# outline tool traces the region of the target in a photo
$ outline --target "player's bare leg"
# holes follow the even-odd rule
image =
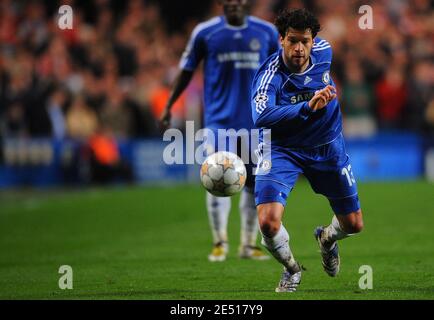
[[[314,235],[318,242],[320,248],[322,259],[322,264],[324,269],[328,275],[333,277],[338,274],[340,266],[340,259],[337,241],[343,239],[360,232],[363,228],[363,217],[361,209],[346,215],[336,215],[334,216],[330,225],[326,227],[317,227],[314,233]]]
[[[271,258],[261,250],[256,244],[257,237],[258,231],[258,224],[256,208],[254,195],[252,190],[248,188],[244,188],[241,194],[239,207],[241,219],[241,244],[239,250],[239,254],[240,258],[246,259],[261,260],[266,260]]]
[[[231,205],[231,201],[230,197],[216,197],[207,192],[207,207],[209,222],[212,232],[214,245],[212,251],[208,257],[209,261],[213,262],[220,261],[225,261],[228,250],[227,226],[228,222],[228,218],[230,210]]]
[[[258,212],[259,224],[263,239],[262,238],[262,243],[267,249],[284,267],[282,277],[276,290],[276,292],[294,292],[301,281],[301,268],[294,258],[289,245],[289,235],[285,228],[281,222],[283,217],[284,207],[280,202],[272,202],[258,205],[257,208]]]

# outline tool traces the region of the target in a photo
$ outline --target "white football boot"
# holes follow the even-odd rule
[[[290,273],[284,266],[284,272],[283,270],[282,276],[277,288],[276,287],[275,292],[279,293],[284,292],[295,292],[297,288],[301,282],[301,269],[299,265],[297,264],[296,268],[294,268],[294,273]]]
[[[322,239],[322,234],[324,230],[324,227],[320,226],[315,229],[314,234],[319,246],[322,259],[322,263],[324,271],[331,277],[335,277],[339,273],[340,267],[340,258],[339,254],[338,245],[336,241],[329,249],[324,246]]]

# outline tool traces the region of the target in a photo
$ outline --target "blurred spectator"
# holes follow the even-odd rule
[[[46,22],[47,18],[46,15],[45,8],[42,2],[32,1],[27,5],[24,11],[24,15],[20,22],[17,26],[18,37],[22,40],[26,47],[34,53],[39,53],[43,48],[46,44],[48,37],[49,32],[48,28],[48,24]]]
[[[51,122],[52,132],[52,137],[58,140],[62,140],[66,134],[66,129],[65,118],[63,108],[64,104],[65,106],[66,97],[65,93],[61,90],[56,90],[51,96],[48,101],[47,112]]]
[[[90,136],[96,132],[98,125],[98,119],[96,113],[87,105],[85,100],[83,96],[80,95],[75,97],[67,114],[66,118],[68,137],[82,141],[88,140]]]
[[[434,135],[434,98],[432,98],[429,102],[427,107],[426,110],[425,117],[426,121],[428,124],[428,129],[430,134],[433,135]]]
[[[344,126],[345,133],[347,137],[356,136],[368,136],[374,134],[376,129],[375,120],[373,116],[374,97],[374,93],[371,85],[364,80],[362,70],[358,62],[347,63],[345,80],[342,91],[341,103],[345,117]]]
[[[99,184],[104,184],[118,180],[124,180],[122,181],[132,182],[133,178],[132,171],[129,165],[121,159],[117,142],[110,128],[103,126],[102,125],[95,134],[91,136],[88,143],[90,152],[90,160],[91,182]]]
[[[2,125],[0,135],[2,135],[6,138],[23,138],[28,136],[28,132],[25,119],[25,113],[23,105],[19,103],[14,103],[9,106],[4,115],[4,119],[1,125]]]
[[[393,66],[389,66],[384,77],[376,85],[376,96],[378,108],[378,119],[380,128],[390,129],[398,127],[402,118],[402,113],[407,101],[408,91],[406,84],[404,81],[404,74],[400,69]]]
[[[425,61],[419,61],[413,66],[409,83],[409,92],[412,92],[409,96],[409,101],[405,116],[407,127],[415,131],[422,132],[426,132],[430,127],[434,128],[434,123],[431,109],[432,107],[432,101],[434,98],[434,66],[427,60]]]
[[[62,115],[66,104],[53,104],[51,91],[59,86],[66,89],[65,95],[76,101],[75,97],[82,95],[87,109],[91,110],[111,128],[116,136],[128,138],[156,135],[155,122],[161,111],[161,103],[167,95],[167,84],[171,83],[192,28],[200,20],[221,12],[215,1],[193,1],[178,3],[169,0],[153,1],[132,0],[126,1],[95,0],[91,1],[67,1],[74,8],[74,29],[61,31],[57,26],[59,2],[2,0],[0,4],[0,113],[3,135],[7,131],[12,134],[61,138],[64,134]],[[306,7],[317,14],[322,26],[319,36],[327,39],[333,46],[333,75],[342,88],[342,102],[345,119],[345,129],[351,134],[368,134],[375,130],[372,119],[379,123],[381,129],[407,129],[423,132],[430,128],[428,106],[432,100],[434,43],[432,39],[434,11],[430,0],[400,1],[382,0],[368,3],[373,9],[373,30],[362,30],[358,26],[360,1],[316,0],[251,0],[251,12],[272,22],[278,10],[287,7],[293,8]],[[177,106],[174,125],[182,128],[186,119],[200,119],[201,84],[187,90],[186,94]],[[197,73],[197,84],[201,83],[201,74]]]
[[[93,71],[89,70],[85,70],[82,74],[83,80],[83,91],[82,93],[85,99],[88,104],[96,113],[100,113],[100,111],[105,101],[105,94],[100,80],[94,75]]]
[[[118,90],[114,89],[110,92],[108,92],[108,98],[106,103],[101,111],[101,121],[103,126],[109,128],[117,138],[125,139],[130,137],[133,122],[131,109],[128,106],[122,96],[122,93]]]

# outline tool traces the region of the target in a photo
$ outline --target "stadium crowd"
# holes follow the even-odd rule
[[[51,137],[57,139],[69,138],[87,141],[97,134],[108,135],[118,139],[159,136],[157,122],[169,94],[169,85],[174,79],[180,58],[192,29],[197,23],[221,12],[216,2],[207,1],[201,14],[191,14],[188,2],[183,2],[185,10],[164,11],[162,3],[167,5],[167,1],[132,0],[128,1],[96,0],[92,2],[82,1],[24,1],[2,0],[0,4],[0,134],[3,138],[18,137]],[[332,44],[334,52],[333,76],[337,85],[344,116],[344,124],[348,135],[369,135],[380,129],[403,129],[424,133],[434,133],[434,46],[433,37],[434,11],[430,0],[339,1],[335,0],[299,1],[251,0],[251,13],[272,22],[278,10],[284,7],[306,7],[318,14],[322,27],[321,35]],[[181,128],[186,119],[201,120],[202,83],[200,70],[174,109],[174,126]],[[72,30],[61,30],[58,26],[58,9],[61,4],[69,4],[74,10]],[[359,6],[369,3],[373,10],[373,30],[359,29]],[[183,23],[173,27],[173,16]]]

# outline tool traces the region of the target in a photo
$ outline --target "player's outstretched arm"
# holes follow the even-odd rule
[[[308,102],[303,102],[292,105],[290,108],[283,108],[279,105],[276,105],[275,91],[273,86],[269,86],[266,94],[256,92],[256,98],[254,98],[252,102],[254,124],[259,127],[270,127],[282,125],[285,125],[289,122],[295,119],[301,119],[305,120],[309,118],[310,114],[325,107],[325,106],[336,97],[335,87],[329,86],[317,91],[312,99]]]
[[[302,102],[293,105],[292,104],[290,108],[279,105],[273,105],[269,104],[264,110],[259,112],[257,110],[254,119],[254,124],[258,127],[264,127],[271,128],[277,126],[284,126],[296,119],[306,120],[313,111],[309,106],[307,102]]]
[[[174,82],[170,96],[167,102],[164,110],[161,116],[159,121],[160,127],[163,130],[167,129],[170,125],[171,115],[171,109],[173,105],[191,81],[194,72],[187,70],[181,70],[181,71],[176,78]]]

